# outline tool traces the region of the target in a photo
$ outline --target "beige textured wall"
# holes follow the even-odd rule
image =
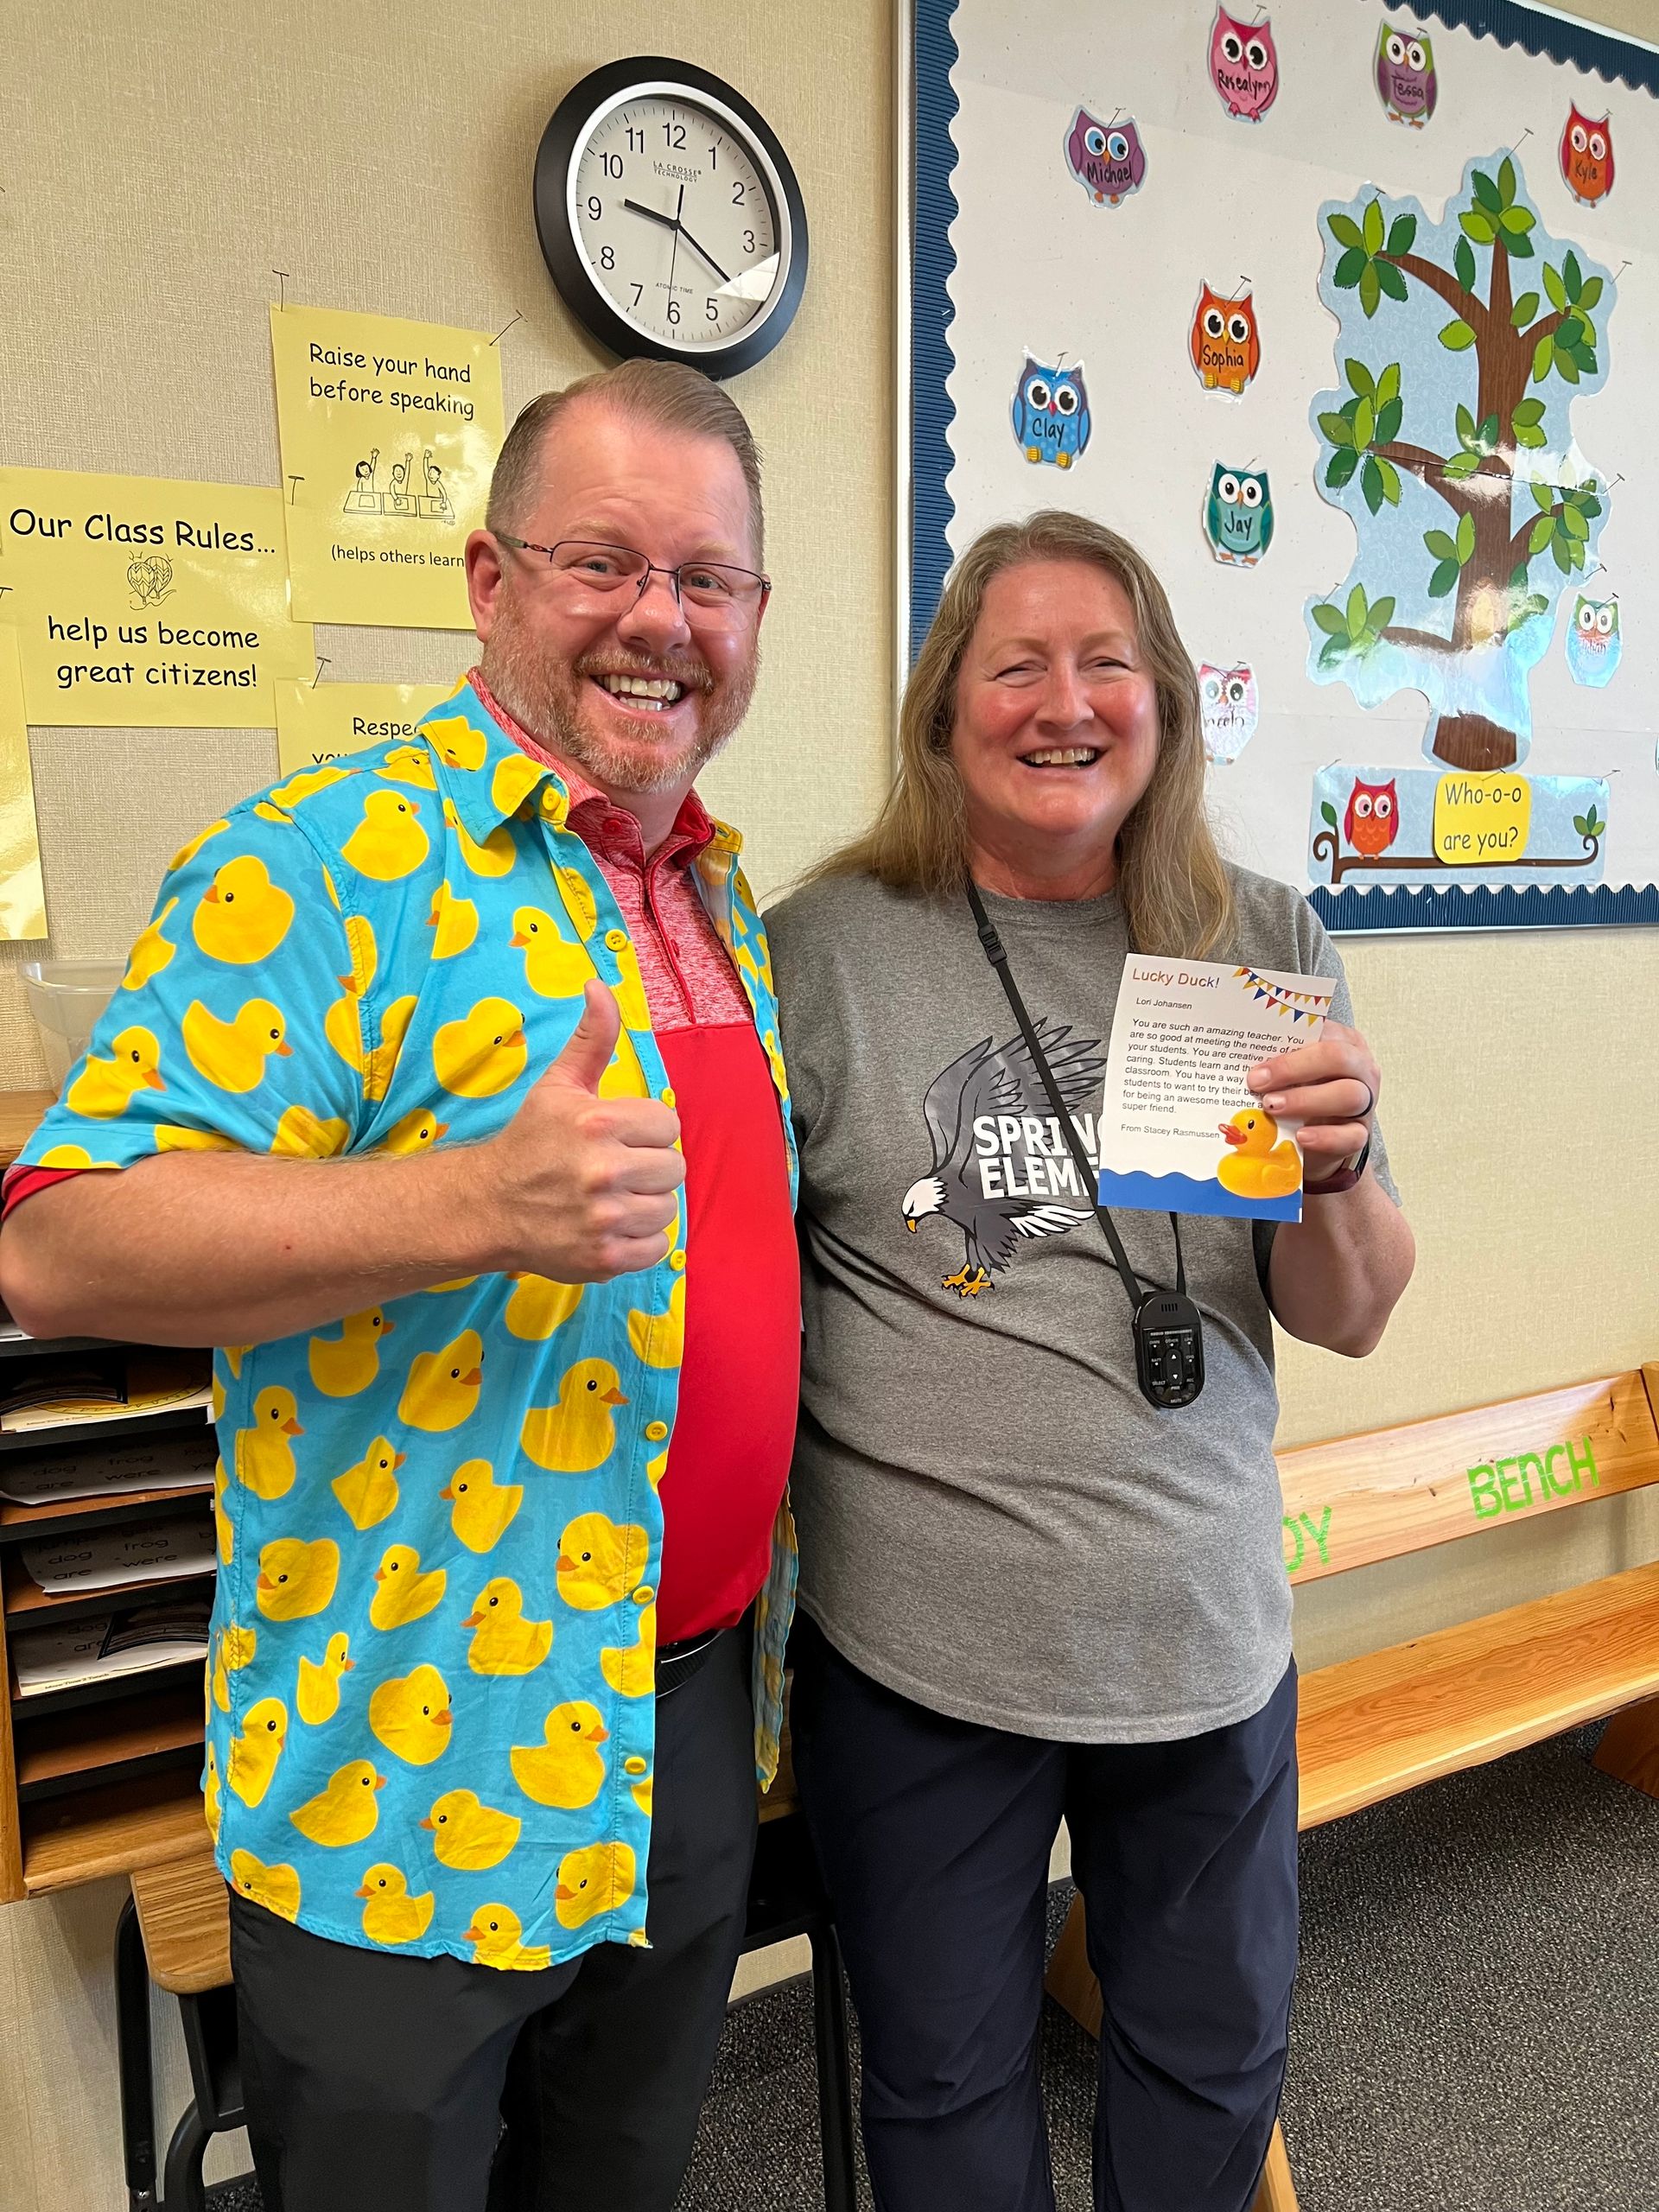
[[[596,360],[547,286],[528,216],[529,163],[545,116],[574,78],[623,49],[664,47],[733,78],[772,116],[800,169],[813,226],[813,274],[799,325],[778,353],[737,385],[769,455],[775,601],[753,719],[712,780],[715,799],[748,830],[758,884],[773,887],[869,812],[886,779],[891,520],[888,10],[878,0],[795,10],[770,0],[679,0],[671,11],[595,0],[60,0],[10,10],[0,92],[0,224],[8,310],[0,322],[7,460],[258,483],[277,480],[265,321],[273,264],[291,270],[290,297],[491,327],[524,316],[502,343],[508,407]],[[1624,1365],[1659,1351],[1659,1162],[1647,1123],[1659,1088],[1659,931],[1349,943],[1357,1001],[1387,1071],[1389,1141],[1421,1249],[1419,1276],[1382,1351],[1360,1366],[1287,1345],[1282,1364],[1287,1442],[1409,1418]],[[107,1955],[120,1890],[109,1884],[65,1900],[0,1910],[0,2212],[93,2212],[121,2202]],[[274,741],[263,734],[35,732],[34,751],[54,944],[66,953],[120,951],[141,924],[162,863],[185,831],[274,773]],[[1659,1511],[1616,1501],[1309,1588],[1298,1602],[1304,1664],[1403,1636],[1659,1552]],[[454,637],[320,629],[331,677],[440,678],[456,665]],[[9,954],[0,952],[0,1086],[41,1079]],[[1656,0],[1601,0],[1597,15],[1659,41]],[[175,2044],[159,2099],[168,2125],[187,2091]],[[233,2142],[210,2172],[246,2163]]]
[[[585,71],[626,53],[668,51],[733,80],[766,112],[791,154],[809,207],[812,270],[798,322],[777,353],[734,386],[766,456],[772,599],[764,671],[749,725],[704,788],[747,830],[757,888],[776,886],[869,814],[884,784],[891,655],[890,29],[884,0],[797,10],[766,0],[679,0],[670,9],[581,0],[63,0],[31,7],[7,6],[0,99],[0,373],[8,461],[256,484],[278,481],[266,316],[276,267],[289,270],[289,298],[497,329],[523,315],[501,343],[507,408],[601,361],[552,293],[536,245],[528,189],[537,140],[558,98]],[[108,1960],[121,1887],[111,1883],[64,1899],[0,1910],[0,2212],[105,2212],[122,2195]],[[66,954],[120,953],[142,925],[163,863],[185,833],[276,775],[275,738],[267,733],[35,730],[32,743],[54,949]],[[328,678],[441,680],[462,664],[456,635],[318,628]],[[0,949],[0,1088],[44,1081],[15,970],[29,949]],[[156,2009],[170,2054],[158,2101],[168,2127],[188,2094],[168,1999]],[[246,2168],[236,2139],[217,2154],[209,2175]]]

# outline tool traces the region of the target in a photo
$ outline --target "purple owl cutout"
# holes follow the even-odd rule
[[[1220,4],[1211,33],[1209,66],[1213,84],[1230,118],[1258,123],[1274,102],[1280,85],[1280,67],[1270,19],[1264,15],[1259,22],[1248,22],[1230,15]]]
[[[1135,119],[1129,117],[1103,124],[1080,105],[1065,143],[1069,169],[1096,205],[1119,206],[1123,199],[1141,188],[1147,171],[1147,157]]]

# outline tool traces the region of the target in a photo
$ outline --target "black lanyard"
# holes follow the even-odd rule
[[[1143,1287],[1130,1262],[1109,1210],[1098,1199],[1098,1181],[1011,973],[1005,948],[988,915],[977,887],[969,877],[965,887],[980,942],[1000,981],[1102,1230],[1130,1305],[1139,1388],[1150,1403],[1162,1410],[1190,1404],[1202,1391],[1205,1375],[1201,1316],[1186,1293],[1178,1216],[1170,1214],[1176,1257],[1176,1283],[1173,1294]]]

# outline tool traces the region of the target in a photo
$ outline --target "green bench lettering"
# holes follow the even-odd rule
[[[1591,1438],[1586,1435],[1576,1445],[1569,1441],[1553,1445],[1544,1453],[1525,1452],[1466,1469],[1473,1510],[1477,1518],[1491,1518],[1548,1502],[1550,1497],[1563,1497],[1586,1487],[1600,1487]],[[1565,1474],[1557,1473],[1558,1462],[1564,1458],[1567,1465]]]

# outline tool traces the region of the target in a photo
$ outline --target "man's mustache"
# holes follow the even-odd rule
[[[648,679],[669,680],[707,695],[715,689],[715,678],[705,662],[696,657],[671,655],[658,659],[641,654],[614,650],[581,655],[570,664],[575,675],[592,678],[614,675],[629,675]]]

